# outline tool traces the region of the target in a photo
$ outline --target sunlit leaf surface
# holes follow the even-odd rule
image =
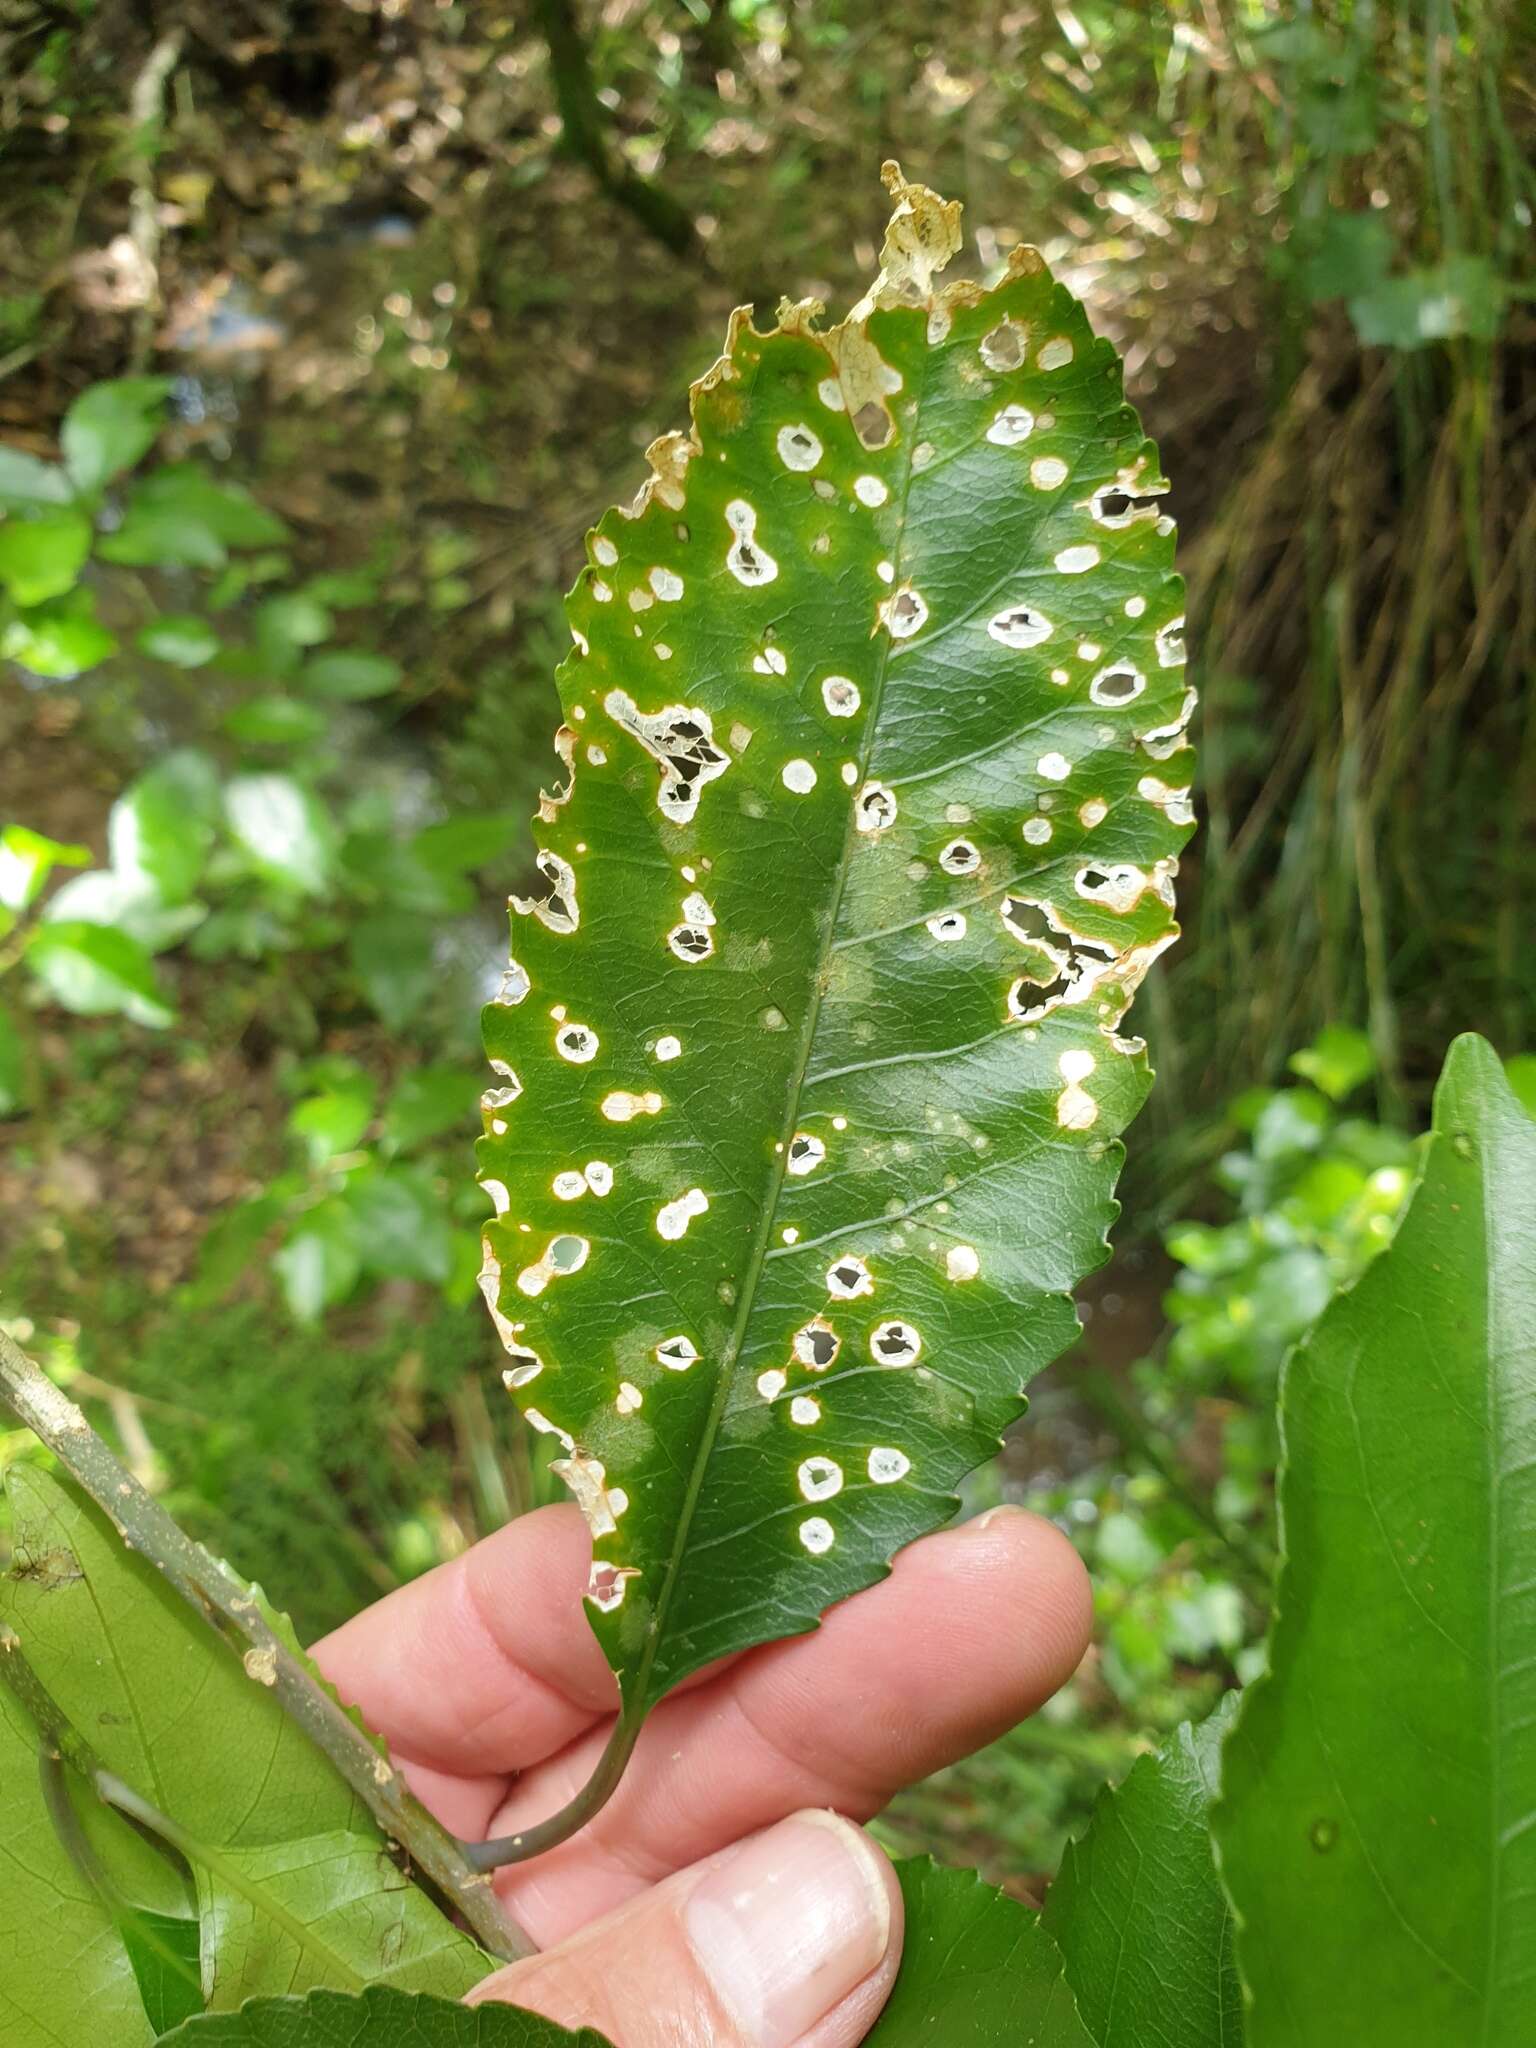
[[[718,1654],[811,1625],[830,1603],[881,1576],[894,1549],[950,1516],[955,1485],[1020,1411],[1022,1386],[1072,1335],[1068,1289],[1100,1258],[1123,1130],[1149,1082],[1142,1046],[1113,1034],[1149,964],[1172,938],[1173,875],[1190,819],[1180,594],[1156,455],[1122,397],[1119,363],[1033,251],[1019,250],[994,290],[931,281],[958,242],[958,211],[892,176],[897,201],[880,282],[843,326],[822,327],[816,306],[787,307],[769,335],[736,316],[725,356],[694,389],[692,433],[658,442],[640,499],[600,521],[569,610],[575,650],[559,671],[565,787],[543,802],[536,828],[543,893],[515,904],[514,959],[484,1025],[492,1067],[480,1177],[495,1206],[482,1281],[512,1359],[507,1379],[536,1427],[555,1433],[595,1538],[592,1617],[634,1712]]]

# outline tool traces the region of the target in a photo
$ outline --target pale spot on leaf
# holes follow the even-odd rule
[[[831,1549],[835,1540],[835,1532],[830,1522],[821,1517],[810,1517],[800,1522],[798,1534],[804,1547],[813,1555],[822,1555]]]
[[[626,1123],[640,1116],[658,1114],[664,1106],[663,1096],[654,1091],[635,1092],[628,1090],[613,1090],[605,1096],[601,1104],[601,1113],[609,1122]]]
[[[828,1457],[818,1455],[804,1460],[799,1466],[797,1476],[800,1493],[805,1500],[817,1503],[834,1498],[842,1489],[844,1482],[843,1470],[836,1461]]]
[[[910,1459],[901,1451],[892,1447],[875,1447],[868,1453],[867,1468],[870,1480],[877,1485],[892,1484],[905,1477],[911,1468]]]
[[[692,1188],[663,1206],[656,1216],[656,1228],[662,1238],[668,1240],[680,1239],[686,1232],[691,1221],[707,1211],[709,1204],[707,1196],[699,1188]]]

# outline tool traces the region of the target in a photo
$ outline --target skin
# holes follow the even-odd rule
[[[1008,1507],[908,1547],[885,1581],[833,1610],[815,1632],[748,1653],[702,1673],[652,1714],[622,1786],[602,1813],[569,1843],[495,1880],[508,1911],[544,1952],[489,1979],[476,1996],[520,2003],[569,2025],[596,2025],[622,2048],[856,2048],[894,1981],[901,1945],[900,1893],[884,1856],[855,1823],[870,1819],[902,1787],[989,1742],[1034,1710],[1072,1674],[1087,1644],[1091,1614],[1087,1578],[1071,1545],[1048,1521]],[[578,1511],[559,1505],[529,1515],[351,1621],[315,1650],[324,1671],[385,1735],[418,1796],[464,1838],[505,1834],[560,1807],[587,1779],[612,1725],[614,1682],[583,1617],[590,1544]],[[691,1937],[690,1899],[718,1894],[724,1868],[770,1870],[782,1850],[785,1891],[814,1915],[817,1872],[836,1873],[858,1896],[840,1962],[859,1980],[811,2025],[749,2009]],[[801,1814],[769,1839],[761,1832]]]

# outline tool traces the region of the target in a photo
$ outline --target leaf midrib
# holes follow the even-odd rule
[[[809,1004],[790,1077],[785,1117],[770,1168],[760,1222],[742,1278],[737,1311],[677,1521],[645,1648],[636,1670],[634,1702],[626,1701],[627,1710],[649,1711],[649,1678],[664,1639],[667,1616],[679,1580],[705,1475],[711,1462],[767,1257],[787,1171],[789,1145],[798,1121],[849,876],[857,853],[856,798],[869,773],[885,697],[889,667],[897,644],[888,632],[881,653],[858,761],[859,775],[850,795],[837,879],[816,958]],[[911,462],[927,392],[930,355],[923,355],[923,377],[904,443],[905,461],[892,591],[900,588],[910,494],[916,472]]]

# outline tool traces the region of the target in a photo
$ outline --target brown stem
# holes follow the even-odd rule
[[[549,51],[550,73],[565,143],[587,165],[602,188],[637,218],[652,236],[677,255],[696,256],[700,252],[697,231],[690,213],[664,189],[636,175],[611,146],[606,111],[599,100],[586,45],[571,0],[534,0],[534,10]]]

